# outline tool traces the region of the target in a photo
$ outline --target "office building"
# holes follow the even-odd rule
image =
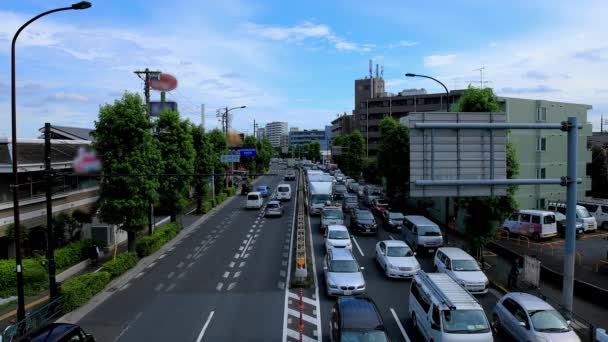
[[[281,143],[281,136],[288,135],[288,122],[271,122],[266,124],[265,129],[265,137],[269,139],[273,147],[280,147]]]
[[[289,146],[301,145],[305,145],[314,142],[318,142],[321,146],[321,150],[328,150],[328,143],[331,135],[328,135],[328,130],[331,134],[331,126],[327,126],[322,130],[314,129],[310,130],[294,131],[289,132]]]
[[[349,115],[345,113],[344,114],[338,115],[335,119],[331,121],[331,133],[332,137],[349,134],[354,130],[354,115],[351,114]]]
[[[290,127],[289,130],[289,132],[295,132],[299,131],[299,128],[297,127]]]
[[[288,148],[289,146],[289,136],[287,135],[281,135],[280,140],[280,147],[283,148]]]
[[[261,127],[263,128],[257,128],[256,137],[258,140],[262,140],[266,138],[266,135],[265,128]]]

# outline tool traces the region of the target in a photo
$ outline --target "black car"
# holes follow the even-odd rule
[[[354,233],[367,234],[377,234],[377,224],[375,219],[373,215],[370,210],[364,209],[357,209],[351,219],[351,228]]]
[[[29,333],[17,341],[40,342],[96,342],[95,338],[91,335],[84,332],[78,325],[65,323],[51,323]]]
[[[387,334],[382,318],[377,307],[371,298],[363,297],[352,297],[339,297],[332,310],[329,326],[329,330],[330,340],[338,342],[347,341],[363,341],[386,342],[390,341]]]
[[[401,232],[403,227],[404,218],[403,214],[398,212],[394,212],[386,210],[382,214],[384,228],[389,231]]]

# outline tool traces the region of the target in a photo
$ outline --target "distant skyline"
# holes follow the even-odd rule
[[[199,124],[201,103],[206,107],[206,128],[219,127],[214,113],[218,107],[247,105],[246,109],[234,111],[233,128],[252,134],[254,118],[261,128],[270,121],[283,121],[301,129],[321,129],[340,113],[353,111],[354,79],[368,75],[368,59],[383,66],[387,91],[396,93],[406,88],[426,88],[430,93],[443,91],[432,81],[402,76],[407,72],[426,74],[440,79],[451,89],[461,89],[480,80],[477,68],[484,67],[484,78],[497,95],[587,104],[594,106],[587,119],[599,130],[601,113],[608,118],[608,46],[606,42],[608,1],[557,2],[517,0],[492,4],[482,0],[413,2],[393,1],[309,1],[303,2],[226,0],[222,1],[96,0],[90,10],[57,13],[39,20],[24,30],[17,44],[18,137],[35,137],[45,122],[66,126],[93,127],[100,105],[111,103],[126,91],[142,93],[143,83],[133,72],[147,67],[176,75],[180,86],[166,97],[178,102],[183,117]],[[49,9],[69,5],[70,1],[5,0],[0,5],[0,80],[0,137],[10,136],[10,41],[17,28],[34,15]],[[152,91],[152,99],[159,100],[159,92]]]

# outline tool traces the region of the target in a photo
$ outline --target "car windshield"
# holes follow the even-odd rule
[[[277,203],[269,203],[268,205],[267,203],[267,208],[269,209],[273,209],[280,208],[280,205]]]
[[[287,187],[279,187],[278,190],[280,192],[288,192],[289,190],[289,188]]]
[[[389,219],[395,221],[403,221],[404,217],[404,215],[400,213],[391,213],[393,212],[389,213]]]
[[[349,235],[348,231],[338,230],[332,230],[334,231],[329,231],[328,236],[329,239],[349,239]]]
[[[358,203],[358,201],[356,197],[346,197],[345,200],[346,203]]]
[[[258,200],[259,198],[260,197],[256,194],[257,195],[248,195],[247,199],[250,200]]]
[[[328,201],[330,198],[330,196],[326,194],[316,194],[311,196],[311,202],[314,204],[324,203]]]
[[[408,247],[402,246],[404,247],[388,247],[387,250],[387,256],[390,257],[409,257],[413,256],[413,253],[409,247]]]
[[[334,260],[331,264],[331,269],[330,267],[331,272],[344,273],[360,272],[357,264],[356,261],[352,260]]]
[[[529,311],[528,313],[531,319],[532,325],[535,330],[541,332],[565,332],[570,330],[570,329],[566,321],[558,311],[554,310],[535,310],[533,311]]]
[[[581,218],[586,218],[591,217],[591,216],[586,208],[582,207],[584,208],[577,208],[577,216],[579,216]]]
[[[449,333],[459,333],[463,334],[472,333],[483,333],[490,332],[490,328],[483,310],[442,310],[444,332]]]
[[[322,213],[323,217],[326,219],[343,219],[343,214],[341,210],[335,209],[324,209]]]
[[[346,191],[346,187],[343,185],[336,185],[335,190],[337,191],[344,192]]]
[[[478,271],[480,270],[478,265],[476,261],[474,260],[452,260],[452,270],[455,271]]]
[[[374,218],[370,211],[359,211],[357,214],[357,219],[360,220],[373,220]]]
[[[422,236],[439,236],[442,234],[437,226],[418,226],[418,234]]]
[[[258,186],[256,189],[259,191],[266,191],[266,186]]]
[[[384,342],[388,341],[387,337],[384,331],[378,330],[348,330],[342,331],[341,338],[341,342]]]

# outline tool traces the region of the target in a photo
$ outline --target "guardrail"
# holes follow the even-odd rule
[[[8,342],[13,341],[17,338],[44,325],[60,316],[63,312],[63,297],[59,297],[44,304],[27,314],[25,319],[14,324],[8,327],[0,334],[1,338],[0,341]]]
[[[296,228],[296,265],[295,276],[297,281],[304,282],[308,276],[308,271],[306,265],[306,261],[307,257],[306,252],[306,229],[304,203],[304,184],[302,172],[298,172],[298,202]]]

